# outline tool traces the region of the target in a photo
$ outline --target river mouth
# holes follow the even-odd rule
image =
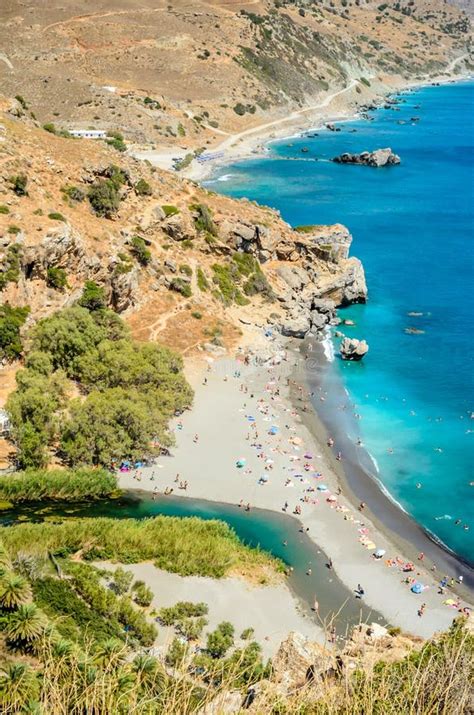
[[[378,622],[385,625],[385,619],[378,613],[369,608],[348,589],[328,567],[328,556],[301,531],[299,522],[290,516],[256,508],[248,512],[233,505],[186,497],[158,496],[154,500],[152,494],[136,490],[124,492],[118,499],[92,502],[33,502],[0,512],[0,526],[13,527],[22,523],[62,520],[72,518],[91,518],[104,517],[120,519],[128,518],[143,519],[159,516],[196,517],[207,520],[216,519],[226,522],[246,545],[263,549],[284,562],[290,568],[287,583],[305,615],[314,621],[315,625],[328,627],[334,623],[339,635],[346,635],[350,628],[360,623]],[[317,614],[311,610],[316,598],[320,609]],[[306,573],[311,568],[311,575]]]

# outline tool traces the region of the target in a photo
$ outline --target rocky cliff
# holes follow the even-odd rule
[[[141,338],[163,338],[171,325],[181,334],[183,349],[200,342],[218,321],[237,329],[241,318],[251,315],[254,322],[271,326],[287,335],[302,337],[337,321],[336,306],[367,300],[367,291],[361,262],[348,255],[352,238],[345,226],[307,226],[294,230],[273,210],[245,200],[236,201],[210,193],[197,185],[92,143],[54,136],[6,113],[2,119],[2,143],[0,147],[0,241],[2,302],[31,306],[30,321],[76,301],[88,279],[103,287],[111,307],[124,314]],[[188,341],[184,340],[179,326],[189,326]]]

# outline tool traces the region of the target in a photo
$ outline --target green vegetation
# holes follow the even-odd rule
[[[48,267],[47,272],[46,281],[48,286],[58,290],[62,290],[64,288],[68,286],[67,279],[67,275],[64,269],[52,266],[54,267]]]
[[[107,134],[108,139],[106,139],[106,144],[112,147],[118,151],[122,153],[126,151],[127,147],[123,136],[120,132],[116,131],[109,131]]]
[[[0,271],[0,290],[2,290],[11,282],[17,283],[20,276],[20,266],[21,246],[18,244],[11,244],[7,247]]]
[[[165,215],[165,217],[168,217],[176,215],[181,212],[179,210],[176,206],[170,205],[162,205],[162,209]]]
[[[295,232],[306,234],[310,234],[314,232],[318,227],[317,225],[299,225],[294,228]]]
[[[11,361],[17,359],[21,356],[23,349],[23,345],[20,333],[20,329],[24,325],[29,313],[29,307],[17,308],[12,307],[8,304],[0,305],[0,360],[4,360]]]
[[[249,302],[245,295],[251,296],[259,294],[270,300],[274,299],[273,291],[257,260],[251,254],[235,253],[227,264],[216,264],[212,265],[213,275],[213,281],[218,287],[217,295],[227,306],[235,302],[239,305],[245,305]]]
[[[270,566],[280,568],[280,562],[261,551],[244,545],[229,526],[219,521],[205,521],[195,517],[183,518],[161,516],[144,520],[103,518],[80,518],[57,523],[23,523],[1,533],[4,543],[13,558],[19,553],[32,556],[43,556],[50,552],[58,556],[72,554],[80,550],[85,560],[113,560],[125,564],[153,560],[158,568],[183,575],[197,575],[221,578],[232,570],[251,571]]]
[[[184,410],[192,401],[192,391],[183,377],[181,359],[169,349],[153,344],[138,344],[130,339],[126,326],[116,314],[103,308],[103,296],[96,284],[88,283],[78,306],[68,308],[38,322],[31,334],[31,348],[26,360],[26,369],[17,372],[17,389],[8,399],[7,408],[11,416],[13,441],[17,445],[19,466],[24,469],[43,467],[48,457],[46,448],[52,449],[69,465],[110,465],[117,460],[142,457],[172,443],[166,424],[176,410]],[[85,397],[73,399],[67,398],[68,378],[78,382]]]
[[[176,171],[180,171],[188,167],[191,163],[195,157],[195,154],[191,153],[187,153],[183,158],[175,162],[174,167]]]
[[[251,105],[249,104],[245,105],[239,102],[233,108],[234,112],[240,116],[242,116],[248,113],[254,114],[256,110],[256,109],[255,105]]]
[[[6,205],[0,204],[0,214],[1,214],[5,215],[10,213],[10,209]]]
[[[21,233],[21,228],[18,226],[14,225],[10,225],[8,228],[8,233],[11,235],[15,235],[15,236]]]
[[[153,193],[151,185],[144,179],[140,178],[133,188],[138,196],[151,196]]]
[[[190,282],[185,280],[180,277],[173,277],[170,283],[170,289],[181,294],[184,297],[189,298],[192,294],[192,290]]]
[[[194,222],[196,228],[199,232],[203,232],[214,237],[218,236],[218,230],[212,218],[211,210],[204,204],[193,204],[188,208],[195,213]]]
[[[57,212],[52,212],[48,214],[48,217],[49,219],[59,221],[66,222],[67,220],[61,213]]]
[[[149,264],[152,258],[151,252],[147,247],[144,239],[139,236],[135,235],[130,241],[131,251],[141,265],[145,266]]]
[[[0,500],[15,503],[44,500],[77,501],[83,499],[96,499],[108,496],[116,490],[116,481],[114,476],[109,472],[103,469],[87,469],[57,470],[31,470],[0,476]]]
[[[192,277],[193,273],[192,267],[187,264],[181,264],[179,267],[179,271],[180,273],[189,277]]]
[[[210,288],[209,283],[203,271],[199,266],[196,273],[198,288],[202,291],[206,291]]]
[[[43,124],[43,129],[48,132],[54,134],[55,136],[57,132],[55,124],[51,122]]]
[[[110,179],[99,179],[90,187],[88,194],[89,201],[94,212],[99,216],[110,218],[117,212],[120,204],[120,195],[119,190],[115,183]]]
[[[370,87],[371,85],[370,81],[366,78],[365,77],[361,77],[360,80],[365,86]]]
[[[78,203],[83,201],[87,195],[85,191],[80,187],[72,185],[67,185],[62,187],[61,191],[66,198],[70,199],[70,201]]]
[[[178,136],[183,137],[186,135],[186,132],[184,127],[180,122],[177,127],[177,132]]]
[[[105,309],[106,307],[106,300],[104,290],[93,281],[85,281],[83,292],[78,304],[92,312]]]
[[[14,176],[10,177],[10,184],[14,193],[18,196],[27,196],[28,194],[27,188],[28,180],[27,176],[24,174],[14,175]]]

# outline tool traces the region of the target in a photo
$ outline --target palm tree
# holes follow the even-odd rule
[[[22,604],[17,610],[10,614],[5,629],[8,640],[17,645],[29,645],[41,637],[47,624],[47,619],[44,613],[34,604]]]
[[[116,638],[111,638],[100,643],[95,654],[94,661],[100,666],[106,669],[110,668],[114,668],[124,660],[126,655],[125,645],[122,641]]]
[[[31,589],[29,584],[25,578],[12,572],[8,572],[0,578],[0,607],[9,610],[15,610],[21,605],[25,604],[31,597]]]
[[[31,667],[23,663],[12,663],[2,667],[0,674],[0,710],[3,712],[24,712],[24,709],[30,701],[37,698],[39,694],[40,685],[35,673]]]

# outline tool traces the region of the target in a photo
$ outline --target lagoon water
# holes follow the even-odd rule
[[[271,144],[268,156],[224,167],[208,184],[210,188],[235,197],[247,197],[279,209],[291,225],[340,222],[348,226],[354,237],[352,253],[363,260],[369,289],[369,302],[364,306],[351,306],[341,316],[355,320],[355,328],[343,327],[347,335],[367,339],[371,349],[362,363],[345,363],[336,359],[331,367],[343,380],[354,410],[362,417],[356,423],[364,444],[374,458],[380,480],[392,497],[426,529],[466,560],[474,561],[474,368],[473,349],[474,321],[474,82],[466,82],[402,93],[398,111],[383,108],[371,113],[375,120],[340,123],[341,132],[318,131],[318,136],[295,138]],[[401,166],[382,169],[334,164],[327,160],[345,151],[356,152],[388,146],[401,156]],[[405,334],[409,326],[424,333]]]

